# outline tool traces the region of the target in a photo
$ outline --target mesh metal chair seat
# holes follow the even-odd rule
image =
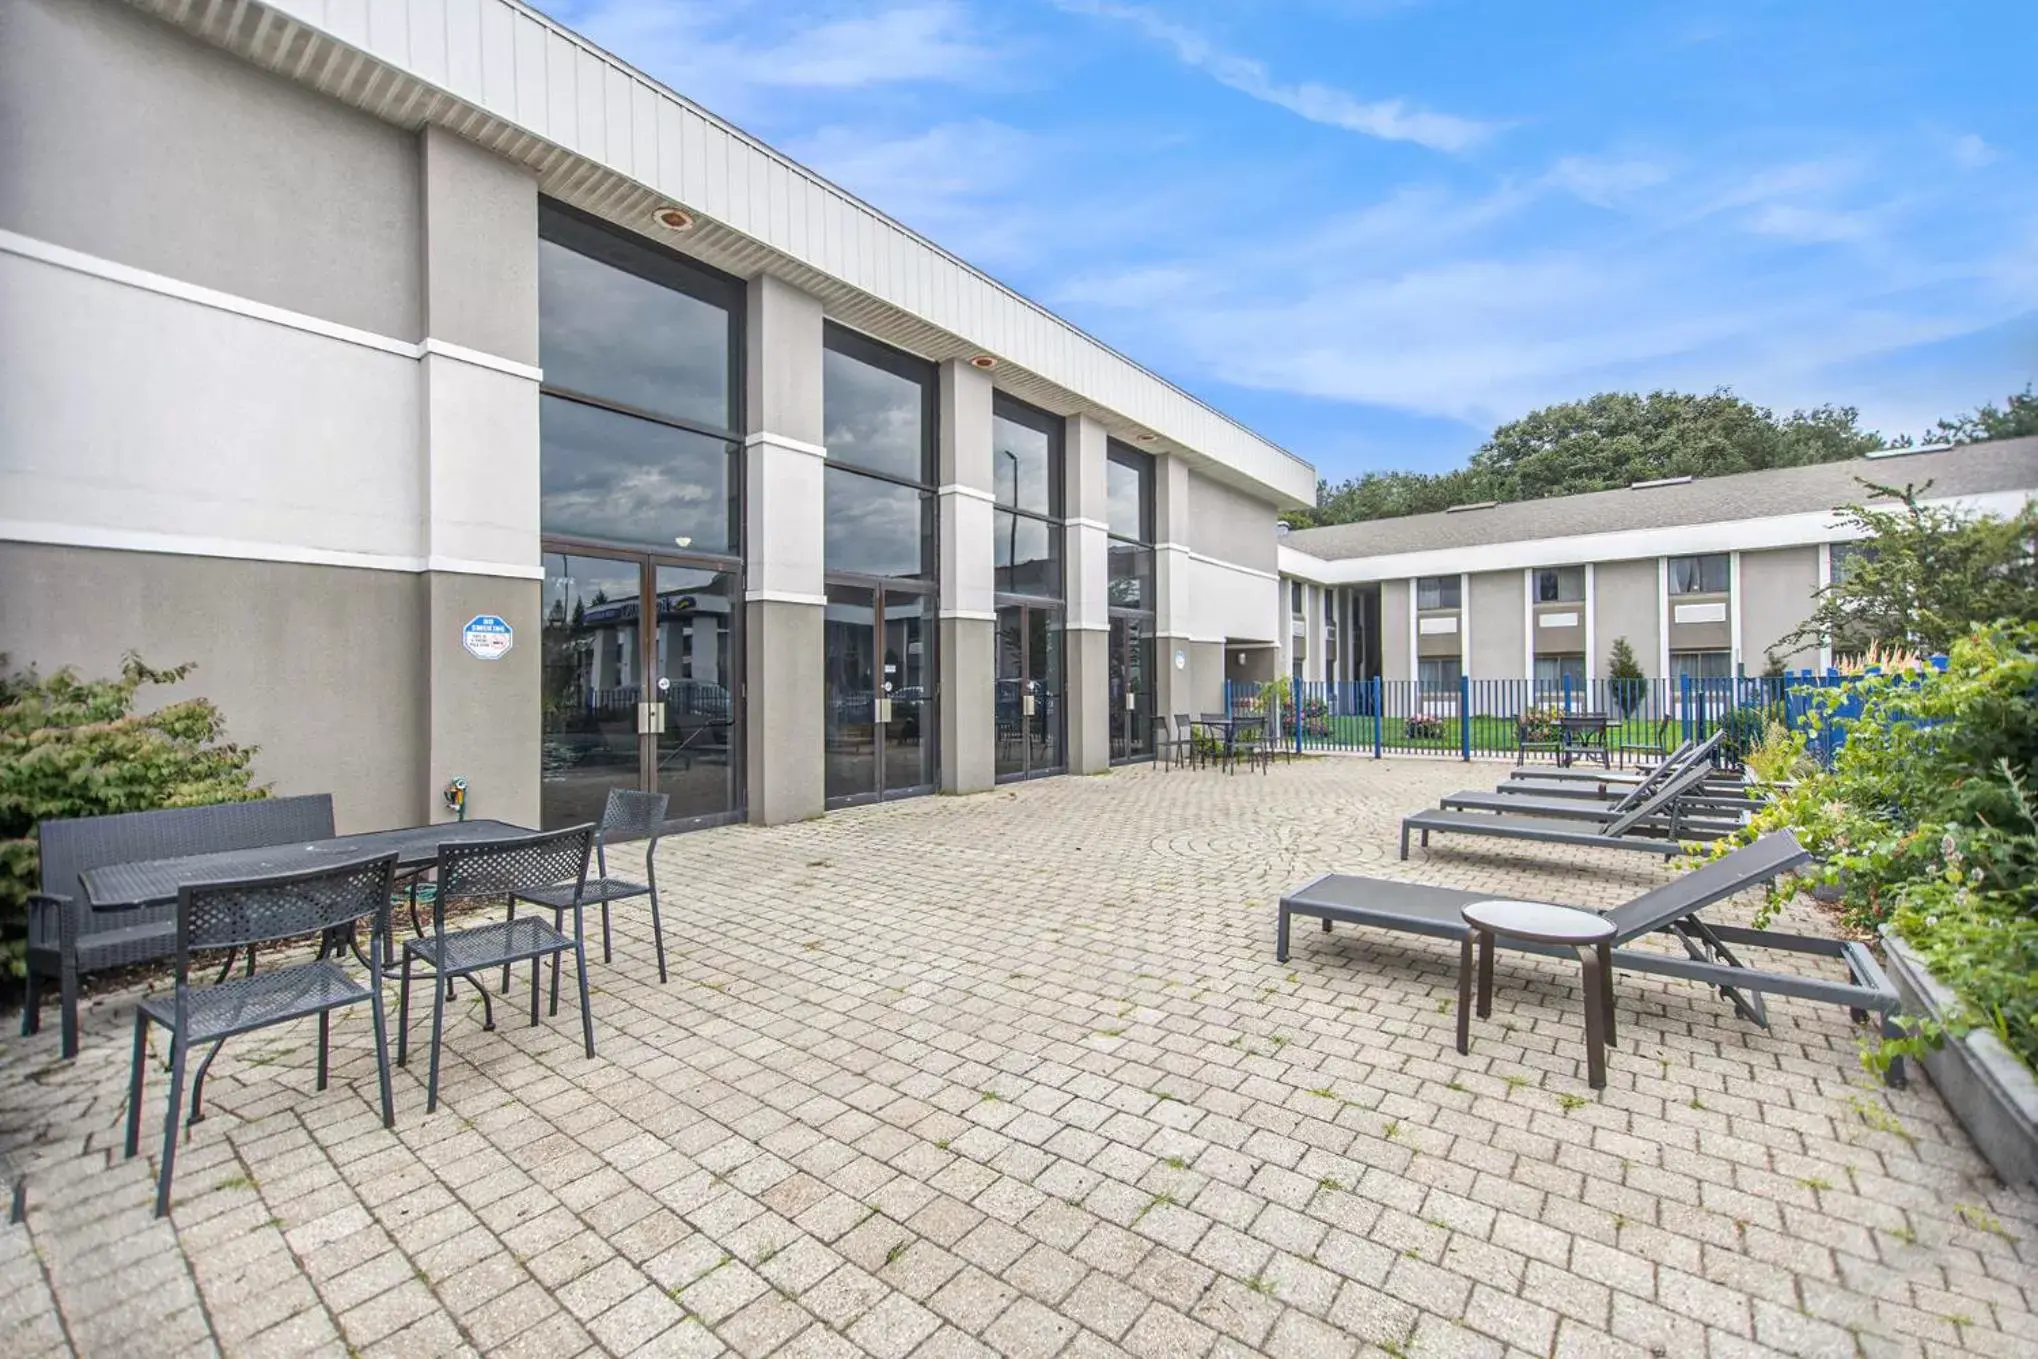
[[[234,979],[191,991],[186,1016],[188,1039],[193,1042],[211,1042],[289,1020],[371,1000],[374,994],[336,961],[322,960]],[[153,1021],[173,1030],[177,1026],[176,1003],[172,996],[157,996],[142,1001],[139,1008]]]
[[[158,1217],[168,1213],[189,1052],[194,1044],[212,1043],[192,1085],[192,1107],[195,1115],[206,1070],[228,1037],[315,1015],[319,1022],[316,1088],[327,1088],[331,1012],[365,1003],[372,1021],[384,1126],[393,1126],[393,1104],[381,994],[380,944],[389,924],[390,892],[395,854],[304,871],[235,882],[184,885],[178,896],[175,931],[176,980],[173,994],[148,1000],[137,1006],[124,1154],[137,1155],[149,1025],[158,1023],[170,1032],[171,1068],[156,1207]],[[321,940],[317,959],[198,988],[190,983],[192,956],[197,951],[241,948],[309,936]],[[371,921],[371,936],[365,956],[370,984],[364,987],[330,956],[355,943],[356,928],[362,919]]]
[[[610,789],[596,832],[594,846],[596,876],[579,887],[578,904],[602,906],[603,962],[612,962],[611,902],[648,897],[660,984],[668,980],[655,873],[655,853],[667,815],[669,795],[622,789]],[[606,856],[613,838],[645,836],[645,882],[609,877]],[[575,894],[570,885],[562,884],[547,888],[519,890],[510,899],[510,917],[514,918],[517,902],[527,902],[554,911],[554,928],[563,928],[563,913],[575,904]],[[510,980],[505,967],[501,987],[506,994]],[[557,972],[555,958],[553,989],[556,1008]]]
[[[431,901],[432,933],[404,942],[399,988],[397,1065],[407,1065],[409,1004],[413,967],[420,966],[431,976],[433,1005],[426,1113],[436,1112],[445,1012],[451,979],[525,960],[531,962],[530,1024],[539,1024],[540,960],[553,958],[552,1014],[557,1012],[559,957],[570,951],[576,959],[584,1043],[588,1058],[595,1053],[584,941],[583,898],[595,828],[590,824],[561,830],[493,840],[440,844],[436,864],[436,888]],[[575,916],[572,934],[529,918],[447,929],[447,907],[494,900],[510,903],[533,892],[547,891],[570,883],[570,908]],[[493,1011],[488,1007],[483,1030],[494,1029]],[[485,1006],[489,994],[477,981]]]
[[[449,931],[442,940],[434,934],[407,942],[405,950],[436,971],[452,975],[555,955],[573,949],[574,941],[559,930],[538,919],[527,917]]]

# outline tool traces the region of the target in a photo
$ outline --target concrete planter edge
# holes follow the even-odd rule
[[[2038,1185],[2038,1078],[1991,1031],[1977,1028],[1928,1052],[1922,1060],[1932,1082],[1999,1178],[2009,1185]],[[1906,1012],[1941,1020],[1956,1005],[1952,991],[1931,974],[1917,954],[1886,928],[1883,937],[1889,974],[1902,997]]]

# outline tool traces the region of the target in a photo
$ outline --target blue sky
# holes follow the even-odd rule
[[[1508,0],[859,0],[541,0],[545,9],[606,47],[1316,464],[1332,480],[1371,469],[1457,466],[1498,423],[1544,404],[1608,389],[1731,389],[1779,411],[1827,402],[1860,406],[1867,426],[1907,433],[2038,380],[2038,105],[2029,55],[2038,49],[2038,5],[2001,0],[1943,3],[1529,4]]]

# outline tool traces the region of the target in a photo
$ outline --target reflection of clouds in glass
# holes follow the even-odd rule
[[[1060,564],[1061,531],[1042,521],[1001,510],[994,513],[994,561],[996,573],[996,588],[999,592],[1040,597],[1060,598],[1063,592]]]
[[[697,551],[733,551],[732,458],[728,443],[549,396],[541,401],[541,528],[550,533],[670,546],[684,536]]]
[[[1122,537],[1146,540],[1148,536],[1146,508],[1149,501],[1148,489],[1151,479],[1152,460],[1144,455],[1114,450],[1106,466],[1107,480],[1108,521],[1110,533]]]
[[[722,308],[541,239],[540,250],[541,363],[548,384],[665,414],[730,429],[729,315]]]
[[[925,493],[831,466],[825,473],[825,569],[881,576],[918,576],[925,573],[926,508],[929,498]]]
[[[993,428],[992,480],[997,502],[1041,514],[1054,513],[1052,492],[1053,442],[1048,433],[1000,416],[994,416]]]
[[[927,477],[922,385],[829,348],[824,351],[824,442],[830,459],[917,481]]]

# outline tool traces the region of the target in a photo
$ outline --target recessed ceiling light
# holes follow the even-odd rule
[[[668,205],[655,210],[652,215],[655,222],[666,229],[677,232],[690,231],[696,224],[696,219],[684,209],[675,205]]]
[[[998,361],[995,357],[985,354],[977,354],[969,359],[971,365],[980,369],[988,370],[996,367]]]
[[[1137,441],[1142,442],[1153,442],[1156,437],[1153,433],[1142,432],[1135,436]]]

